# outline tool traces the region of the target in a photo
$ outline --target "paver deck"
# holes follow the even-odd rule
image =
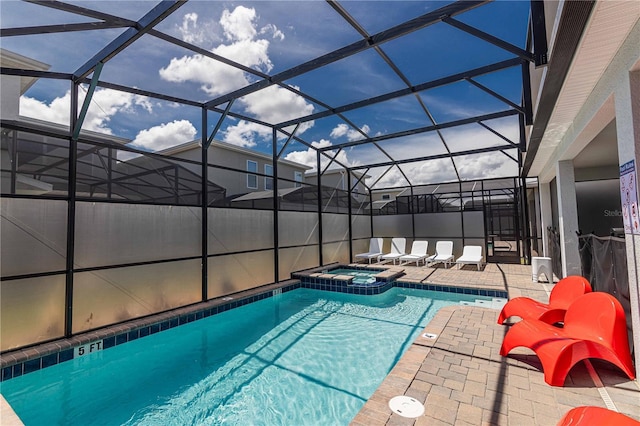
[[[640,386],[637,381],[631,381],[620,371],[606,363],[595,360],[588,363],[581,362],[572,369],[564,387],[553,387],[545,384],[540,363],[532,351],[519,347],[507,357],[500,357],[499,350],[508,326],[496,324],[498,310],[467,306],[455,306],[441,309],[392,370],[384,381],[351,422],[352,426],[396,425],[436,426],[447,425],[497,425],[538,426],[555,425],[568,410],[576,406],[591,405],[614,409],[640,421]],[[488,264],[479,273],[474,265],[458,269],[401,266],[407,274],[401,279],[419,282],[507,290],[509,297],[526,296],[546,301],[553,283],[533,283],[531,279],[531,266],[524,265]],[[388,405],[389,399],[399,395],[408,395],[425,405],[425,413],[416,419],[403,417],[392,412]],[[437,335],[436,339],[423,337],[424,332]]]

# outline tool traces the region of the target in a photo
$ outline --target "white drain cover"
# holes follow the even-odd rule
[[[424,407],[422,403],[413,398],[406,396],[396,396],[389,401],[389,406],[392,411],[404,417],[411,418],[416,418],[421,416],[424,412]]]

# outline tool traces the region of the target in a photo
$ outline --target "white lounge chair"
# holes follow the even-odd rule
[[[370,238],[369,251],[365,253],[356,254],[354,258],[361,259],[367,259],[371,264],[372,259],[376,259],[380,256],[384,254],[382,251],[383,242],[383,238]]]
[[[458,264],[458,268],[460,268],[465,264],[476,264],[479,272],[481,268],[483,258],[482,253],[482,246],[464,246],[462,256],[456,260],[456,264]]]
[[[418,267],[421,261],[425,262],[425,266],[426,265],[428,241],[414,241],[412,245],[411,253],[403,255],[399,257],[400,264],[406,264],[415,262]]]
[[[406,254],[405,250],[406,246],[406,238],[393,238],[391,244],[391,249],[390,253],[379,256],[378,260],[379,262],[384,261],[392,260],[395,266],[397,260],[402,256]]]
[[[442,263],[448,268],[454,260],[453,251],[453,241],[438,241],[436,244],[436,253],[425,260],[431,266],[438,263]]]

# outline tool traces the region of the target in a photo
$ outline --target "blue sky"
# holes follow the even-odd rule
[[[275,74],[362,39],[325,1],[274,1],[232,2],[188,1],[155,29],[266,74]],[[146,34],[105,65],[100,80],[204,102],[261,79],[257,76],[232,68]],[[155,152],[201,137],[201,110],[100,88],[95,94],[84,128],[133,140],[132,146]],[[441,22],[380,45],[386,54],[394,61],[413,86],[452,74],[512,58],[512,54]],[[284,82],[334,108],[407,87],[372,48]],[[80,32],[2,38],[2,47],[50,65],[50,71],[73,72],[124,30],[112,29]],[[461,82],[426,91],[419,95],[438,123],[504,110],[509,106],[469,83]],[[383,135],[432,124],[413,95],[346,112],[344,116],[370,136]],[[273,86],[237,100],[231,110],[270,123],[278,123],[324,110],[324,108],[281,87]],[[529,1],[497,1],[458,15],[456,19],[524,48]],[[340,3],[371,35],[448,4],[440,1],[345,1]],[[21,98],[21,115],[68,124],[69,83],[42,79]],[[0,4],[1,28],[91,21],[91,19],[23,2],[3,0]],[[363,137],[337,116],[304,123],[297,134],[308,142],[323,148]],[[215,138],[262,152],[271,153],[271,129],[254,123],[228,118]],[[493,153],[473,158],[458,157],[454,161],[463,179],[517,174],[516,164],[503,154]],[[446,152],[438,133],[432,132],[379,143],[393,158],[403,159]],[[502,140],[477,124],[441,131],[452,152],[501,144]],[[495,74],[479,76],[476,80],[518,104],[521,97],[520,67],[515,67]],[[92,1],[73,4],[137,20],[156,4],[150,1]],[[424,164],[404,165],[414,184],[456,179],[450,160],[437,160]],[[356,165],[389,160],[379,149],[370,145],[344,149],[338,158],[347,165]],[[486,123],[517,143],[518,121],[516,116]],[[285,152],[289,159],[315,165],[315,152],[295,142]],[[380,182],[386,186],[406,183],[395,169]],[[210,132],[219,114],[209,113]]]

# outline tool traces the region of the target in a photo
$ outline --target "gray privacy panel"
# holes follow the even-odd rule
[[[450,213],[438,213],[416,214],[415,217],[415,226],[416,238],[420,239],[427,238],[462,238],[462,225],[460,212],[452,212]]]
[[[0,341],[0,351],[4,351],[27,345],[64,336],[65,310],[65,288],[66,278],[64,274],[50,276],[37,277],[0,282],[0,333],[2,337]]]
[[[279,217],[279,246],[283,247],[310,244],[317,244],[319,240],[318,217],[318,212],[298,212],[282,211],[278,213]]]
[[[352,235],[354,239],[363,238],[367,238],[371,236],[371,220],[370,216],[358,215],[353,215],[352,218]]]
[[[274,282],[274,250],[266,250],[252,253],[241,253],[229,255],[210,257],[208,260],[208,299],[222,296]]]
[[[345,242],[329,243],[323,245],[323,263],[328,264],[336,262],[343,264],[350,263],[349,254],[349,245],[348,241],[343,241]]]
[[[209,208],[208,213],[208,254],[213,254],[246,251],[273,248],[273,219],[274,215],[272,211],[264,210]]]
[[[202,271],[200,259],[134,266],[76,273],[74,275],[73,312],[73,332],[76,333],[179,307],[198,302],[202,297]]]
[[[349,219],[348,215],[341,214],[323,213],[322,217],[323,219],[323,241],[347,241],[349,238]]]
[[[389,215],[373,216],[373,224],[374,236],[383,237],[400,237],[411,238],[413,234],[412,215],[408,214],[409,215]]]
[[[279,250],[279,279],[282,280],[291,278],[290,273],[319,266],[319,255],[318,246],[301,247],[298,247]]]
[[[75,263],[77,267],[92,267],[196,256],[201,255],[201,242],[202,226],[200,208],[193,207],[145,205],[90,202],[77,202],[76,208]]]
[[[481,211],[469,211],[463,213],[464,227],[464,238],[480,238],[484,240],[485,235],[484,218],[484,213]]]
[[[1,255],[0,260],[2,276],[18,275],[62,270],[66,268],[67,226],[67,202],[55,200],[20,199],[2,198],[0,202],[0,214],[1,218],[0,227],[2,234]]]

